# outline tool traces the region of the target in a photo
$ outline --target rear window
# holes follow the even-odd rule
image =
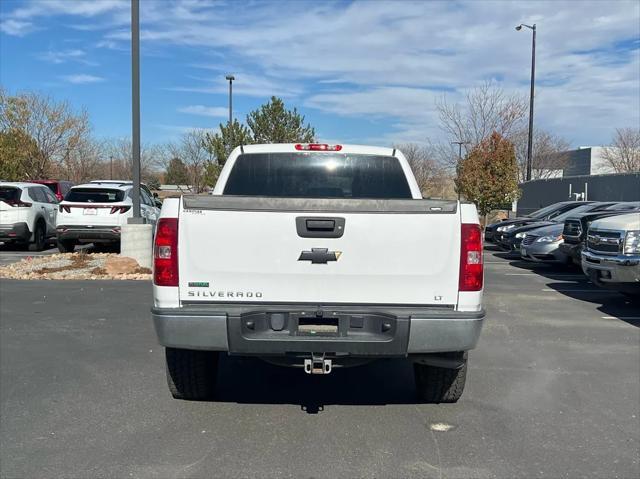
[[[65,201],[76,202],[99,203],[106,203],[119,202],[123,201],[126,192],[118,189],[98,188],[72,188],[65,197]]]
[[[55,195],[58,191],[58,184],[56,183],[46,183],[45,186],[47,186]]]
[[[316,198],[371,198],[408,199],[412,198],[410,189],[403,170],[397,158],[383,156],[367,155],[323,153],[293,153],[247,154],[238,157],[231,171],[225,186],[223,195]]]
[[[19,201],[21,196],[21,189],[14,187],[0,187],[0,200],[5,202],[9,204],[15,203]]]

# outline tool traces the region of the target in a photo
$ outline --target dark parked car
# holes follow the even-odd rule
[[[542,221],[548,221],[565,212],[577,207],[585,204],[585,201],[568,201],[564,202],[559,202],[536,211],[528,215],[491,224],[485,227],[485,240],[499,244],[503,234],[523,225],[530,223],[534,223]]]
[[[586,204],[585,202],[577,201],[567,201],[553,204],[533,212],[527,215],[490,224],[485,227],[485,240],[491,242],[497,243],[501,235],[504,231],[508,231],[519,226],[529,223],[549,220],[558,215],[578,206]]]
[[[591,202],[589,203],[584,203],[561,214],[554,217],[553,219],[545,221],[531,222],[511,229],[503,233],[500,239],[499,246],[506,251],[518,252],[522,241],[525,236],[526,232],[550,225],[559,224],[563,224],[566,218],[574,215],[594,211],[601,211],[618,203],[614,202]]]
[[[581,265],[581,255],[589,226],[592,222],[598,219],[610,216],[624,214],[635,211],[640,211],[640,200],[633,202],[620,202],[604,210],[600,211],[585,213],[578,215],[569,215],[564,222],[563,235],[563,243],[559,246],[562,252],[571,257],[576,264]]]
[[[41,180],[34,180],[30,182],[33,183],[45,185],[51,190],[58,200],[58,201],[62,201],[64,197],[75,183],[70,182],[70,181],[50,179],[45,179]]]

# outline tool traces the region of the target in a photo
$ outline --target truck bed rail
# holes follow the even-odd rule
[[[184,208],[192,210],[262,211],[319,212],[352,213],[379,213],[386,214],[393,213],[416,214],[456,214],[458,201],[423,199],[362,199],[340,198],[333,199],[315,198],[289,198],[275,197],[196,195],[184,195],[182,199]]]

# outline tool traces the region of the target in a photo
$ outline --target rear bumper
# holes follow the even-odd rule
[[[31,232],[28,227],[27,223],[23,222],[12,224],[0,224],[0,241],[18,241],[25,242],[30,240],[31,236]]]
[[[478,340],[485,315],[484,311],[474,312],[461,312],[444,309],[427,308],[412,311],[393,308],[367,307],[322,306],[322,316],[318,316],[318,309],[303,305],[251,305],[250,312],[245,305],[239,306],[221,305],[204,309],[193,307],[171,309],[155,308],[151,311],[155,329],[161,345],[175,348],[226,351],[231,354],[260,356],[323,353],[357,357],[396,357],[411,354],[470,350],[474,348]],[[316,331],[306,323],[335,325],[334,332]]]
[[[91,242],[111,242],[120,241],[121,235],[120,226],[116,225],[110,226],[94,226],[59,225],[56,229],[56,235],[58,240],[71,240]]]

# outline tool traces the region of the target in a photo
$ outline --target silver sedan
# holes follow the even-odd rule
[[[562,234],[564,223],[560,223],[528,231],[526,233],[521,244],[520,251],[521,258],[530,261],[549,263],[559,263],[566,264],[570,263],[571,258],[560,250],[559,246],[563,241]]]

